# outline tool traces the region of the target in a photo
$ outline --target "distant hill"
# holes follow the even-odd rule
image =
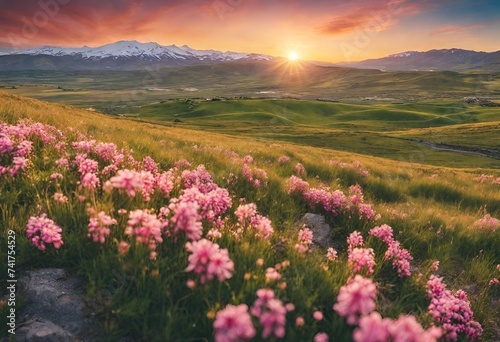
[[[128,70],[139,69],[151,64],[174,65],[188,65],[204,63],[211,63],[233,61],[255,61],[270,60],[274,57],[251,53],[243,53],[228,51],[224,52],[215,50],[197,50],[185,45],[179,47],[175,45],[163,46],[155,42],[143,43],[135,41],[121,41],[93,48],[86,46],[79,48],[43,47],[18,51],[0,51],[0,71],[13,70]]]
[[[339,65],[361,68],[375,69],[391,71],[424,71],[445,70],[456,71],[475,70],[500,71],[500,51],[490,53],[459,49],[442,49],[440,50],[432,50],[424,52],[411,51],[390,55],[384,58],[370,59],[358,62],[344,63]]]

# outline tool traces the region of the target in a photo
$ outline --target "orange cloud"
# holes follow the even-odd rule
[[[419,5],[414,2],[410,2],[406,0],[396,0],[392,1],[373,1],[367,4],[360,3],[357,7],[335,16],[327,23],[317,28],[318,32],[325,35],[340,35],[359,30],[374,32],[382,31],[397,23],[401,17],[415,14],[420,12]]]
[[[439,35],[444,34],[451,34],[469,32],[472,30],[481,28],[485,27],[485,24],[478,24],[474,25],[446,25],[442,26],[435,30],[430,33],[431,36]]]

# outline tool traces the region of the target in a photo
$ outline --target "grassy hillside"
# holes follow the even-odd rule
[[[106,337],[113,341],[125,336],[135,340],[211,340],[214,336],[214,321],[219,322],[228,304],[259,307],[278,318],[269,337],[264,330],[269,324],[258,314],[248,314],[257,340],[281,336],[283,324],[286,341],[311,341],[317,333],[326,332],[332,340],[349,341],[355,332],[363,332],[356,322],[347,323],[345,310],[333,305],[345,303],[339,293],[350,289],[346,286],[355,273],[376,284],[375,310],[392,321],[393,326],[406,322],[401,314],[413,315],[418,322],[416,335],[423,336],[423,329],[443,325],[429,313],[428,281],[432,273],[441,277],[449,290],[464,289],[467,293],[474,319],[482,325],[484,341],[498,340],[500,285],[489,285],[491,280],[500,276],[500,226],[493,218],[500,218],[500,195],[497,170],[447,168],[394,160],[339,150],[314,144],[313,137],[322,132],[322,119],[331,116],[329,105],[314,107],[310,120],[300,114],[308,105],[289,103],[290,113],[279,129],[253,138],[249,132],[263,130],[270,125],[258,115],[270,115],[276,107],[262,108],[270,103],[255,102],[255,114],[234,119],[219,115],[229,103],[200,104],[190,109],[187,103],[172,103],[183,122],[168,125],[134,121],[7,94],[0,92],[0,120],[10,126],[27,119],[54,126],[62,133],[45,126],[28,126],[25,138],[34,143],[26,167],[13,177],[7,174],[0,176],[1,245],[6,247],[8,230],[16,234],[16,273],[29,268],[56,266],[81,274],[88,280],[88,300],[99,304],[97,316]],[[185,218],[189,229],[199,229],[203,237],[226,249],[235,268],[227,274],[204,281],[204,270],[194,271],[188,268],[191,252],[185,248],[190,237],[181,217]],[[331,227],[331,245],[338,253],[338,259],[329,261],[325,249],[308,245],[308,237],[299,236],[298,220],[307,212],[323,214]],[[29,217],[40,217],[43,212],[60,227],[64,244],[58,246],[48,243],[44,252],[37,249],[26,236]],[[141,185],[136,194],[126,193],[112,177],[124,169],[134,169],[171,182],[171,189]],[[348,247],[347,239],[355,230],[364,237],[363,248],[373,248],[373,272],[359,264]],[[116,220],[102,244],[87,237],[89,225],[101,211]],[[142,222],[153,239],[153,222],[161,221],[162,241],[142,245],[132,219],[136,210],[149,219]],[[394,228],[393,242],[398,241],[397,253],[385,260],[388,243],[368,233],[384,223]],[[207,209],[199,208],[188,199],[190,192],[198,204],[213,195],[206,187],[220,195],[227,191],[229,197]],[[241,205],[255,203],[260,216],[253,215],[253,223],[241,219]],[[460,304],[458,315],[464,316],[469,306],[461,295],[446,291],[447,300]],[[278,301],[256,302],[258,289],[271,289]],[[309,189],[291,191],[293,174],[309,183]],[[13,150],[6,149],[0,160],[3,166],[11,167],[14,162]],[[3,132],[19,143],[19,130],[0,125]],[[341,197],[339,190],[347,196],[341,204],[324,204],[324,199]],[[113,142],[118,149],[109,156],[100,142]],[[471,327],[470,336],[481,331],[466,318],[461,327]],[[411,268],[398,272],[395,261],[409,261]],[[448,336],[461,325],[455,321],[442,332]],[[95,175],[100,183],[94,188],[89,184],[88,173]],[[68,168],[55,164],[62,156],[70,161]],[[348,112],[347,105],[334,105],[335,113]],[[231,125],[246,136],[228,135]],[[406,107],[406,111],[424,116],[418,109]],[[197,168],[202,163],[213,179]],[[270,139],[274,135],[289,135],[288,139]],[[219,210],[221,222],[209,216]],[[7,274],[7,265],[2,262],[0,272]],[[2,248],[0,257],[6,261],[6,249]],[[4,316],[8,307],[4,304],[0,310]],[[122,152],[125,158],[121,164],[117,162]],[[467,338],[459,329],[459,339]],[[175,197],[186,206],[176,205]],[[298,130],[284,131],[287,126]],[[50,177],[59,172],[63,177]]]
[[[132,108],[126,116],[171,126],[207,130],[226,134],[299,144],[336,150],[341,150],[405,161],[416,161],[427,164],[444,166],[463,167],[500,168],[500,161],[476,155],[436,150],[411,140],[440,141],[454,141],[457,145],[498,150],[496,135],[500,134],[498,127],[499,114],[497,109],[464,104],[460,102],[444,101],[424,103],[387,104],[381,103],[336,103],[316,101],[282,100],[236,100],[214,101],[190,100],[172,100],[159,103]],[[472,134],[462,134],[461,127],[469,127]]]

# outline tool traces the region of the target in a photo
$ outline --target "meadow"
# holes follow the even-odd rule
[[[7,231],[16,232],[16,272],[39,267],[62,267],[87,279],[87,298],[97,309],[97,317],[104,339],[188,341],[193,340],[258,340],[321,341],[363,341],[376,330],[382,340],[499,340],[500,310],[500,177],[499,160],[469,154],[435,150],[407,139],[437,139],[463,146],[497,149],[498,110],[450,102],[395,104],[328,103],[317,101],[275,100],[220,101],[174,100],[127,109],[119,116],[111,116],[58,104],[53,104],[0,92],[1,148],[0,205],[1,246],[7,246]],[[323,214],[331,228],[328,249],[313,244],[310,230],[296,223],[307,213]],[[462,132],[488,132],[480,141]],[[1,263],[0,273],[7,274],[7,264]],[[0,258],[7,260],[6,249],[2,247]],[[8,312],[5,304],[0,308],[2,317]]]

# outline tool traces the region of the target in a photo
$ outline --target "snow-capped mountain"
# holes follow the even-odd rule
[[[155,42],[143,43],[136,41],[120,41],[113,43],[93,48],[86,46],[79,48],[65,48],[48,46],[6,53],[8,55],[21,55],[38,56],[42,55],[51,56],[73,56],[85,59],[126,58],[139,58],[147,60],[157,60],[174,59],[182,61],[194,60],[205,61],[227,61],[243,59],[247,58],[252,59],[269,60],[273,57],[246,53],[240,53],[228,51],[224,52],[213,50],[199,50],[193,49],[186,45],[180,47],[173,45],[163,46]]]
[[[160,66],[204,64],[223,62],[246,61],[269,61],[274,58],[270,56],[250,53],[241,53],[229,51],[224,52],[213,50],[197,50],[185,45],[180,47],[175,45],[164,46],[154,42],[142,43],[135,41],[119,41],[114,43],[97,47],[65,48],[48,46],[15,51],[0,51],[0,71],[5,70],[131,70],[142,69],[150,65]]]
[[[359,68],[377,69],[390,71],[407,70],[422,70],[426,71],[435,70],[449,70],[453,71],[470,70],[500,70],[500,51],[492,52],[480,52],[455,48],[451,49],[430,50],[425,52],[409,51],[391,55],[383,58],[365,60],[360,62],[346,63],[341,65]]]

